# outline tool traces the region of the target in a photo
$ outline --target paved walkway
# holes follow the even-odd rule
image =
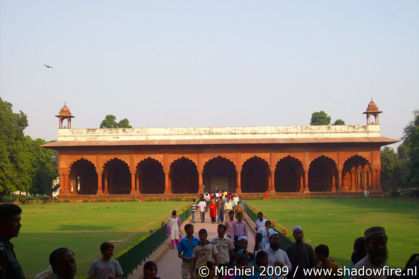
[[[181,279],[181,259],[177,255],[177,249],[170,249],[157,261],[158,271],[157,276],[163,279]],[[212,224],[209,217],[209,214],[207,214],[204,223],[201,223],[198,215],[197,218],[200,221],[194,224],[194,235],[198,237],[198,231],[204,227],[208,232],[208,239],[211,240],[217,236],[217,229],[218,223]],[[253,230],[248,226],[248,238],[249,236],[248,245],[248,250],[253,252],[254,243],[255,235]],[[191,222],[191,217],[182,224],[182,237],[186,236],[183,230],[183,226],[187,223]],[[170,245],[165,243],[164,245]]]

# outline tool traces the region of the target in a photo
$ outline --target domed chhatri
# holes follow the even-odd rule
[[[383,111],[380,111],[378,107],[373,100],[372,98],[368,105],[367,109],[365,113],[368,112],[377,112],[381,113]]]
[[[380,111],[378,107],[373,100],[372,98],[368,105],[367,110],[362,114],[366,114],[367,124],[368,125],[379,125],[379,114],[383,112],[381,111]],[[374,118],[374,121],[371,119]]]
[[[58,116],[72,116],[69,108],[65,105],[61,108],[61,109]]]
[[[72,115],[70,110],[65,104],[61,109],[58,115],[55,116],[59,118],[59,127],[60,129],[65,128],[71,128],[71,118],[72,118],[76,117]],[[64,120],[67,120],[67,126],[64,126],[63,124]]]

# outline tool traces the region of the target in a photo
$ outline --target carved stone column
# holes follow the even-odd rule
[[[172,193],[171,184],[171,180],[169,175],[168,172],[165,172],[165,187],[164,194],[170,194]]]
[[[108,173],[106,170],[104,173],[104,194],[108,195],[109,194],[108,187],[109,180]]]
[[[308,171],[305,171],[304,174],[304,193],[310,193],[309,186],[309,178]]]
[[[338,192],[342,192],[343,190],[343,186],[342,175],[343,169],[341,168],[338,169],[338,174],[337,189]]]
[[[134,170],[130,170],[131,178],[131,187],[130,196],[134,196],[136,192],[135,187],[136,189],[135,185],[136,187],[135,183],[136,185],[135,181],[136,183],[135,178],[135,170],[133,171]]]
[[[203,182],[203,174],[204,173],[200,172],[198,174],[198,182],[199,180],[198,189],[198,194],[200,195],[204,193]]]
[[[267,175],[269,175],[268,180],[269,181],[268,188],[268,192],[270,192],[275,193],[276,191],[274,184],[274,170],[270,170],[270,173]]]
[[[242,193],[241,186],[241,170],[237,170],[236,177],[236,187],[235,191],[237,194],[241,194]]]
[[[102,171],[99,171],[98,174],[98,183],[97,181],[98,189],[96,195],[99,196],[103,195],[103,190],[102,183],[103,175]]]

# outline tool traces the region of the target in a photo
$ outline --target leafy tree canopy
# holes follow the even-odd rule
[[[333,124],[334,125],[345,125],[345,121],[341,119],[337,119]]]
[[[408,162],[407,167],[408,165],[408,179],[412,186],[419,187],[419,115],[416,115],[415,120],[413,121],[405,128],[404,133],[403,142],[399,149],[403,155],[407,156]]]
[[[129,124],[129,120],[126,118],[125,118],[118,122],[116,121],[116,117],[113,115],[106,115],[105,119],[101,122],[100,127],[101,128],[132,128]]]
[[[414,121],[411,122],[404,130],[403,143],[397,148],[397,153],[392,149],[388,147],[384,147],[381,152],[381,179],[383,187],[394,189],[402,187],[419,187],[419,116],[416,116]]]
[[[128,119],[126,118],[122,119],[122,120],[118,122],[118,127],[121,128],[132,128],[129,123]]]
[[[56,151],[48,150],[40,146],[45,143],[42,139],[33,140],[28,136],[24,136],[23,130],[28,126],[27,116],[21,111],[15,114],[12,109],[12,104],[5,101],[0,98],[0,195],[10,194],[15,191],[21,191],[29,193],[49,194],[51,190],[51,182],[57,175]]]
[[[116,117],[113,115],[106,115],[105,119],[101,122],[100,127],[101,128],[118,128],[118,123],[116,121]]]
[[[325,112],[323,111],[319,111],[321,112],[314,112],[312,113],[310,125],[329,125],[331,121],[331,117]]]

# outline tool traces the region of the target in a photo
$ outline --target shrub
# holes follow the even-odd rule
[[[17,200],[17,197],[13,195],[6,195],[2,197],[1,196],[0,200],[5,203],[11,203]]]
[[[18,199],[19,202],[23,204],[27,204],[32,202],[33,201],[33,197],[29,196],[19,196]]]

